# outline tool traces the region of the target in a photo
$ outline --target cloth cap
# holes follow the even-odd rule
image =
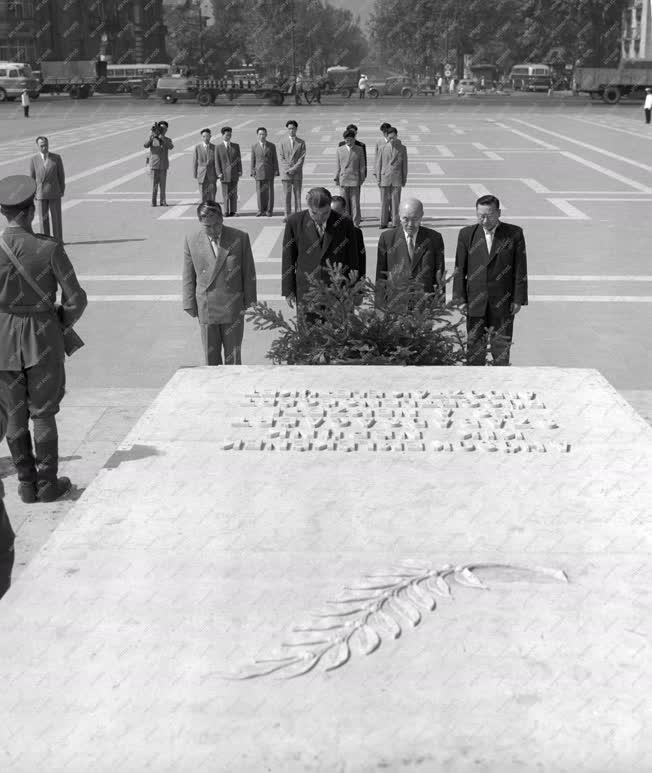
[[[16,207],[30,203],[34,198],[36,191],[36,184],[32,177],[24,175],[14,175],[0,179],[0,206],[12,207]]]

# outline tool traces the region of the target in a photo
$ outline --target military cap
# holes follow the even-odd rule
[[[0,206],[11,207],[18,207],[30,203],[34,198],[36,191],[36,184],[32,177],[25,175],[14,175],[0,179]]]

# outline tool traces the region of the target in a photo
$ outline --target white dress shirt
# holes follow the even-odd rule
[[[652,94],[648,93],[645,98],[644,108],[647,109],[652,109]]]
[[[491,253],[493,242],[495,235],[495,231],[499,224],[497,224],[492,230],[488,230],[483,228],[488,252]]]

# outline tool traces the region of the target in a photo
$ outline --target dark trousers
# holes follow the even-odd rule
[[[152,205],[156,205],[157,201],[157,193],[160,187],[160,201],[161,205],[166,204],[166,189],[167,169],[151,169],[152,179]]]
[[[24,117],[28,118],[29,116],[29,106],[23,106],[24,113]]]
[[[359,89],[359,97],[360,99],[364,99],[365,97],[365,89]]]
[[[224,353],[224,362],[228,365],[241,365],[241,348],[244,331],[244,318],[241,316],[233,322],[222,324],[210,324],[200,323],[200,330],[206,365],[223,365],[222,350]]]
[[[302,179],[292,179],[290,180],[283,180],[282,183],[284,192],[285,214],[288,217],[292,212],[292,201],[294,198],[294,211],[298,213],[301,209],[301,199]]]
[[[256,180],[256,185],[258,212],[264,214],[272,214],[274,207],[274,177],[261,180]]]
[[[210,179],[207,175],[202,183],[198,183],[199,190],[199,194],[201,198],[201,202],[210,201],[215,201],[216,193],[216,179]]]
[[[645,110],[644,108],[645,116],[645,120],[646,124],[650,124],[652,115],[652,109],[648,108],[646,108]]]
[[[380,185],[381,197],[381,225],[387,225],[391,220],[393,227],[398,227],[400,223],[399,211],[401,195],[401,186],[384,186]]]
[[[51,199],[38,199],[34,201],[41,226],[41,233],[49,236],[52,235],[59,241],[63,241],[62,228],[62,219],[61,198],[55,198]],[[52,219],[53,234],[50,231],[50,215]]]
[[[467,316],[467,365],[476,366],[482,366],[486,365],[487,343],[487,335],[486,328],[494,328],[491,332],[491,342],[490,347],[494,366],[509,366],[510,351],[512,340],[514,316],[505,314],[494,309],[487,305],[484,316]]]
[[[11,577],[14,561],[14,542],[15,536],[7,513],[2,499],[0,496],[0,599],[6,593],[11,584]],[[2,489],[1,493],[5,493]]]
[[[237,180],[230,182],[222,182],[221,185],[223,201],[223,206],[224,214],[235,214],[237,211],[237,204],[238,182]]]

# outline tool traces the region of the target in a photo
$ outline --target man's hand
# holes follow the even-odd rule
[[[467,314],[468,306],[469,305],[465,302],[458,302],[457,304],[459,309],[462,313],[463,314]]]
[[[289,308],[293,309],[295,307],[296,303],[296,296],[294,293],[290,293],[286,296],[286,300],[288,304]]]
[[[198,313],[196,309],[186,309],[188,308],[184,309],[185,312],[192,317],[195,318],[198,316]]]
[[[521,304],[515,303],[511,303],[510,310],[512,315],[516,315],[520,310],[521,306]]]

